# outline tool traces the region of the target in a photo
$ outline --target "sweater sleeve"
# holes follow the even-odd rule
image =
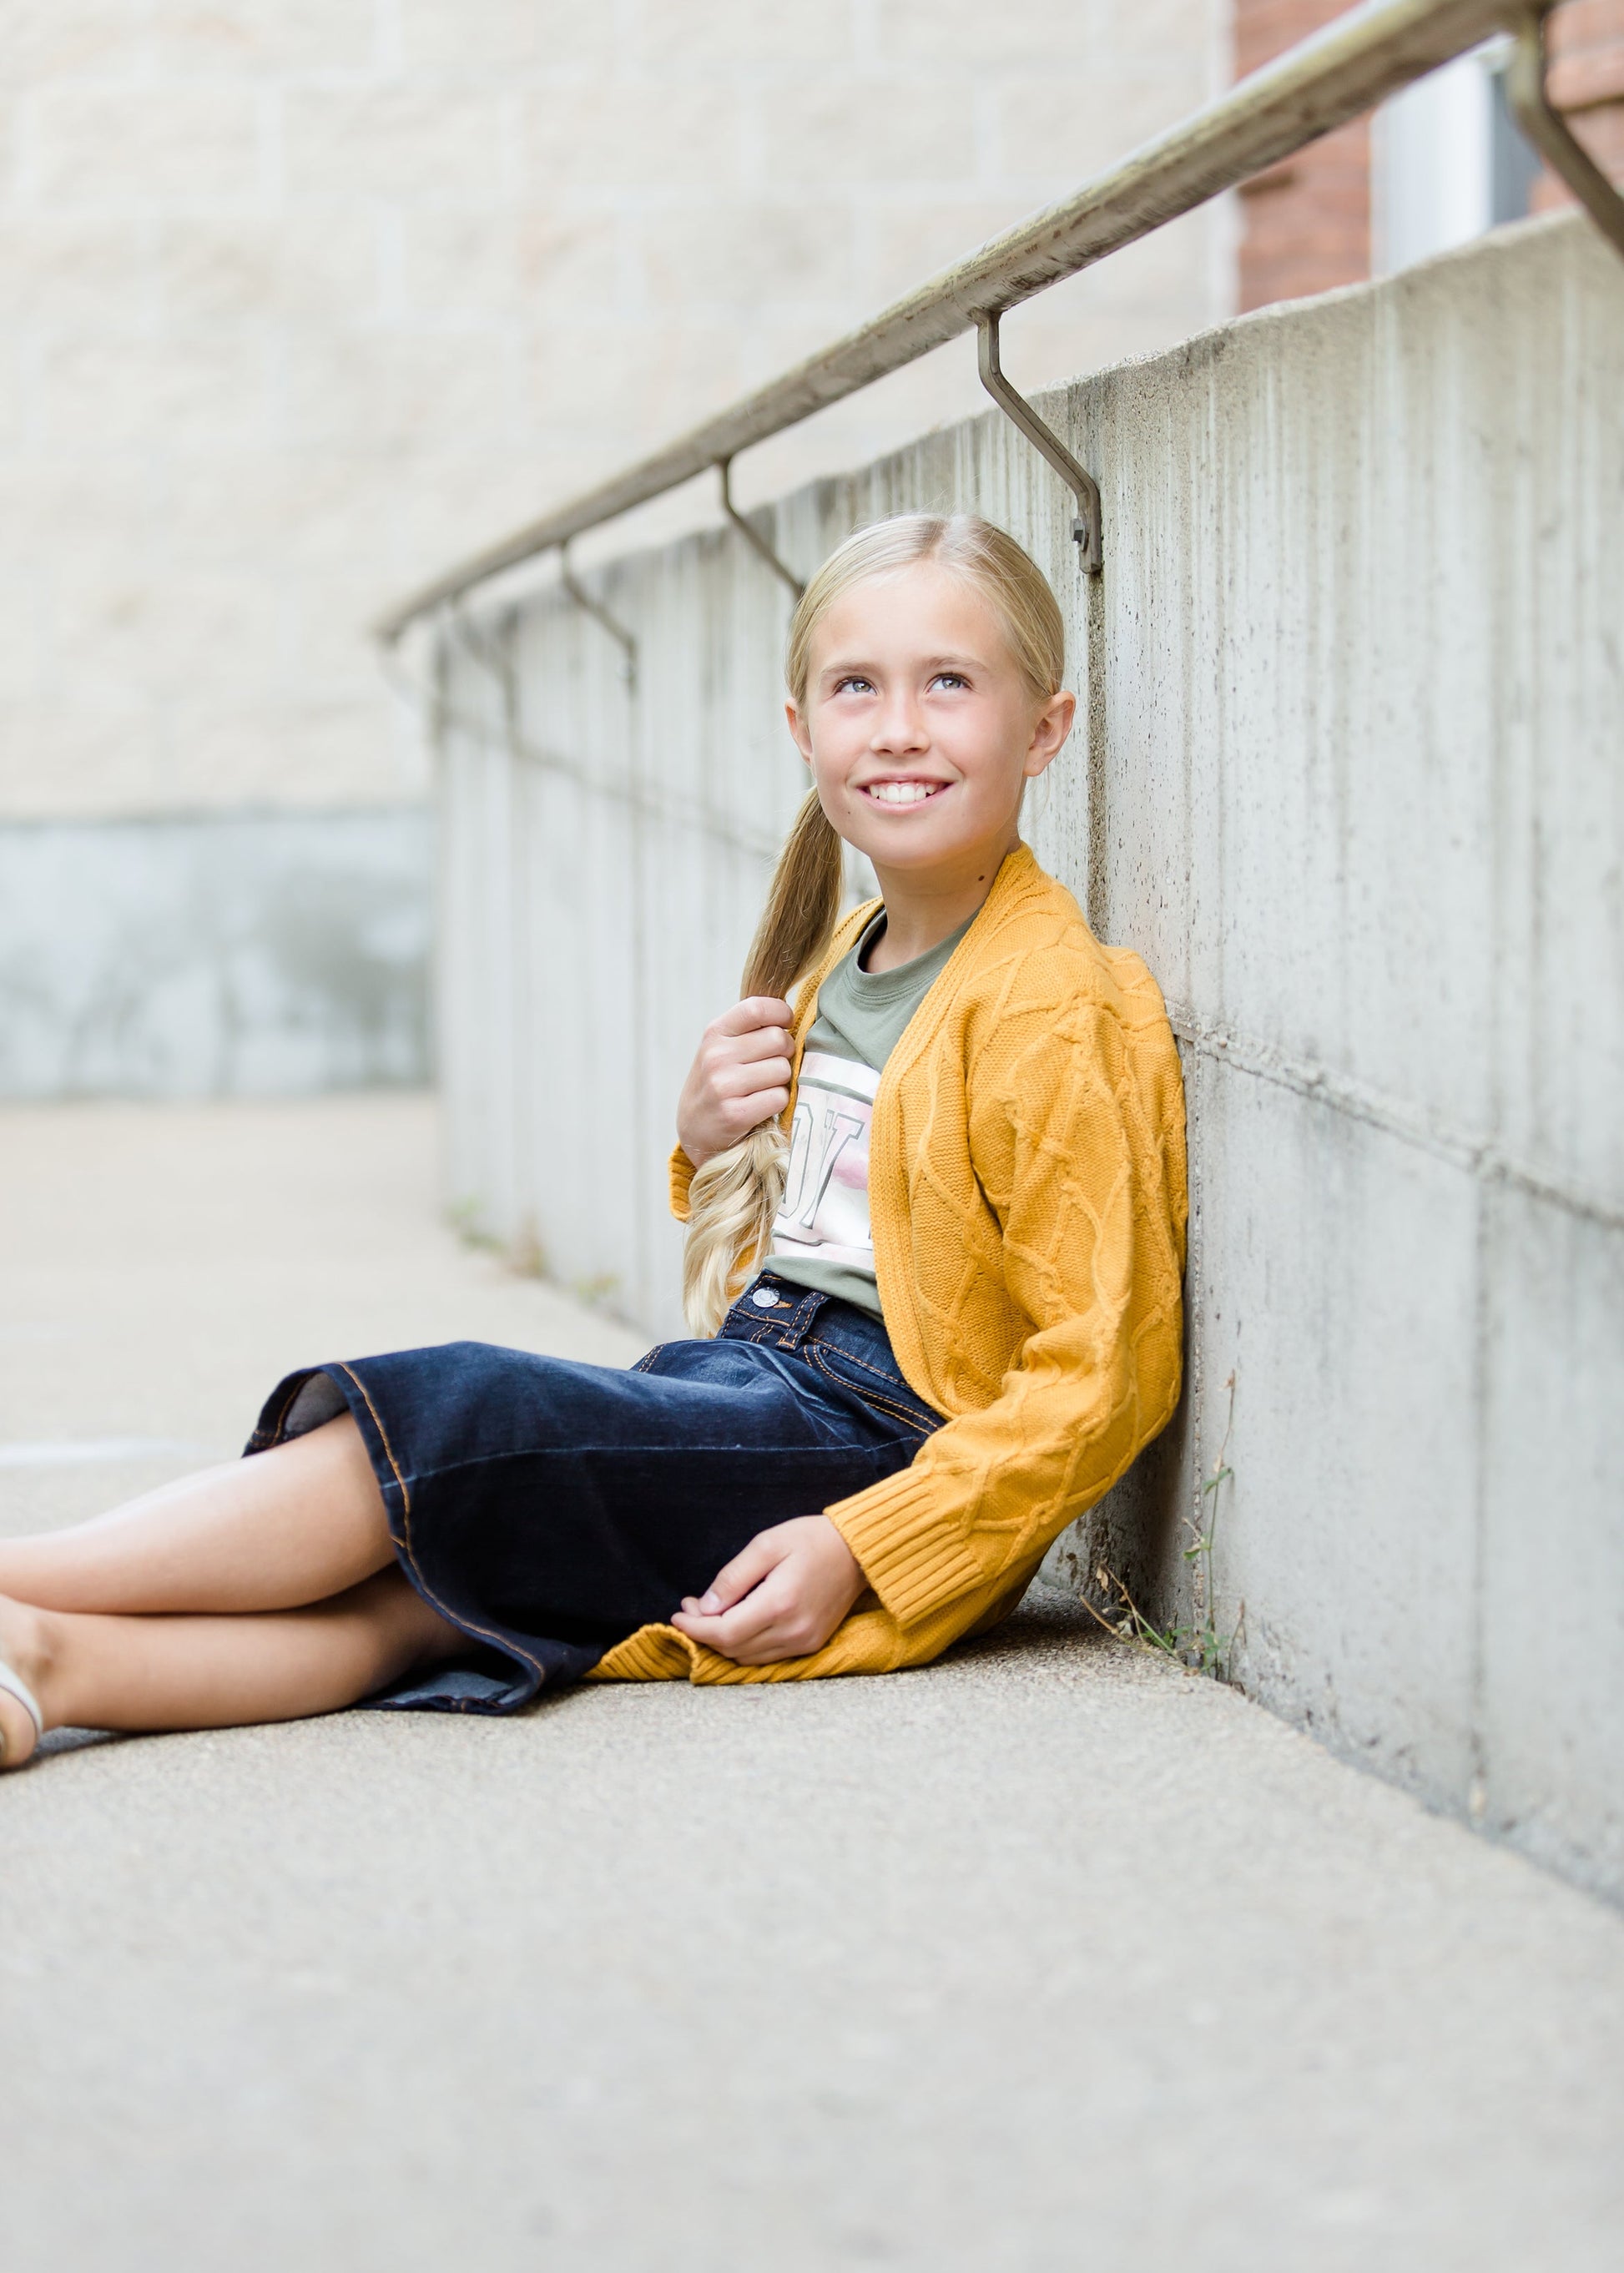
[[[991,1108],[970,1113],[976,1176],[1003,1228],[1004,1277],[1010,1299],[1032,1324],[991,1403],[950,1420],[923,1444],[909,1467],[827,1509],[883,1606],[905,1628],[951,1609],[941,1647],[1025,1580],[1060,1529],[1101,1498],[1171,1415],[1180,1390],[1182,1193],[1173,1189],[1182,1150],[1182,1103],[1169,1036],[1172,1091],[1147,1097],[1127,1039],[1109,1009],[1091,1003],[1019,1050]],[[1169,1141],[1168,1114],[1179,1114],[1177,1141]],[[951,1342],[951,1316],[936,1324]]]
[[[696,1171],[680,1143],[673,1150],[669,1162],[669,1198],[670,1212],[678,1222],[686,1223],[690,1216],[689,1190]]]

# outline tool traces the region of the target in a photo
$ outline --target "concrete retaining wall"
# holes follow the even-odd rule
[[[1163,982],[1184,1049],[1193,1169],[1189,1387],[1180,1421],[1124,1487],[1050,1557],[1050,1574],[1085,1587],[1103,1560],[1154,1616],[1214,1629],[1243,1685],[1335,1746],[1592,1885],[1624,1894],[1624,1519],[1616,1452],[1624,1374],[1624,271],[1581,221],[1534,224],[1387,283],[1250,319],[1044,398],[1103,484],[1108,570],[1090,592],[1074,569],[1063,499],[1020,438],[991,416],[783,502],[770,517],[779,552],[805,570],[850,526],[903,506],[975,504],[1031,544],[1069,608],[1085,724],[1031,816],[1034,841],[1105,934],[1139,948]],[[783,593],[734,540],[708,536],[603,571],[597,588],[639,641],[635,689],[598,625],[550,596],[485,624],[481,652],[444,645],[442,1024],[455,1198],[657,1332],[673,1324],[678,1248],[659,1189],[674,1093],[703,1020],[732,996],[774,837],[801,786],[777,709]],[[1215,1517],[1211,1554],[1183,1552]]]
[[[0,1098],[16,1100],[88,1096],[287,1095],[369,1085],[419,1084],[426,1080],[432,821],[425,808],[343,813],[282,813],[0,825]]]

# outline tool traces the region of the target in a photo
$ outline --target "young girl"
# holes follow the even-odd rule
[[[1179,1067],[1158,988],[1134,955],[1102,947],[1018,836],[1023,791],[1056,756],[1072,724],[1059,608],[1039,571],[1011,538],[976,518],[882,521],[842,544],[808,588],[789,636],[787,720],[815,784],[780,861],[739,1004],[708,1028],[680,1100],[672,1199],[689,1225],[685,1294],[694,1339],[659,1346],[627,1373],[467,1343],[303,1369],[275,1390],[242,1462],[184,1479],[67,1533],[0,1542],[0,1759],[19,1767],[53,1726],[158,1730],[302,1717],[360,1702],[505,1711],[573,1678],[778,1679],[918,1665],[1013,1608],[1058,1530],[1102,1495],[1172,1414],[1179,1390],[1185,1161]],[[838,921],[842,838],[870,858],[883,898]]]

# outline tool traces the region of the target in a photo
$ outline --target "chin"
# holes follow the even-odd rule
[[[952,838],[939,836],[935,832],[899,830],[890,836],[876,831],[857,846],[875,864],[895,872],[933,866],[952,857],[962,849]]]

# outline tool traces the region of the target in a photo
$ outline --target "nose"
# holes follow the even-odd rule
[[[928,746],[929,739],[913,689],[900,686],[890,694],[875,724],[871,746],[876,754],[891,756],[916,754]]]

